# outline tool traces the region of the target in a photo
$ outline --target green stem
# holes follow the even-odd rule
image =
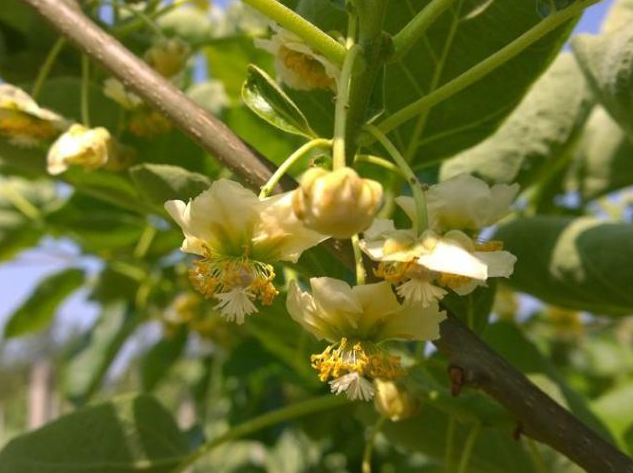
[[[346,56],[338,83],[338,89],[335,110],[335,114],[334,135],[332,143],[333,163],[333,170],[345,167],[346,163],[345,145],[347,113],[349,101],[349,94],[351,77],[353,72],[355,62],[360,49],[357,45],[352,45]]]
[[[15,208],[28,218],[34,221],[38,221],[42,219],[42,215],[39,209],[34,205],[18,191],[13,186],[10,182],[4,182],[0,187],[0,195],[4,196]]]
[[[155,23],[155,20],[162,16],[179,7],[181,5],[175,4],[170,4],[159,10],[153,11],[148,14],[136,15],[137,11],[135,9],[133,13],[137,18],[113,29],[113,33],[118,37],[121,38],[139,29],[144,25],[148,25],[152,31],[158,32],[159,35],[163,36],[162,32]]]
[[[273,20],[281,26],[295,34],[301,38],[313,49],[337,65],[342,65],[344,61],[346,52],[345,48],[331,37],[314,25],[299,15],[276,0],[243,0],[244,3],[254,8],[264,15]]]
[[[113,1],[103,2],[110,4],[114,8],[120,8],[125,10],[137,18],[138,23],[135,28],[142,26],[144,24],[148,26],[158,37],[163,37],[164,35],[160,28],[156,24],[154,20],[158,15],[154,14],[149,16],[143,12],[132,7],[124,3]],[[179,5],[170,5],[164,9],[165,11],[160,10],[160,14],[163,14],[172,9],[177,7]],[[123,27],[115,31],[120,35],[126,33]]]
[[[349,402],[346,398],[327,395],[321,397],[315,398],[287,407],[268,413],[261,415],[234,427],[222,435],[206,443],[200,447],[176,468],[173,473],[178,473],[186,471],[190,466],[203,457],[216,447],[222,444],[250,434],[267,427],[289,420],[321,411],[331,409],[345,405]]]
[[[476,423],[470,432],[463,447],[461,459],[458,468],[457,473],[468,473],[468,467],[472,453],[474,445],[480,431],[481,427],[480,423]]]
[[[433,106],[445,100],[468,87],[498,68],[519,54],[546,35],[591,5],[597,3],[602,0],[582,0],[569,7],[547,18],[501,49],[459,76],[438,88],[433,92],[410,104],[384,120],[378,126],[383,133],[387,133]]]
[[[383,416],[381,416],[372,429],[368,439],[367,440],[363,456],[362,467],[362,473],[371,473],[371,462],[373,454],[376,438],[378,434],[381,430],[387,418]]]
[[[152,225],[148,225],[144,229],[134,250],[133,255],[135,258],[140,259],[144,258],[147,253],[157,233],[157,229]]]
[[[428,228],[428,221],[426,203],[424,192],[416,176],[405,159],[393,144],[378,128],[368,123],[363,129],[375,137],[390,155],[411,187],[415,203],[416,213],[416,217],[413,222],[414,230],[418,236]]]
[[[83,54],[81,60],[82,73],[81,92],[81,118],[84,126],[90,127],[89,98],[90,72],[90,68],[89,57],[85,54]]]
[[[31,97],[36,100],[40,93],[43,85],[49,75],[53,65],[66,42],[65,37],[60,37],[55,43],[49,52],[44,62],[40,68],[31,92]]]
[[[419,39],[425,34],[428,29],[438,17],[457,0],[434,0],[422,10],[398,33],[393,38],[394,53],[391,60],[400,60]]]
[[[541,453],[538,449],[535,443],[532,439],[527,439],[528,452],[533,462],[535,469],[538,473],[547,473],[548,471],[543,460]]]
[[[356,279],[357,285],[364,285],[366,280],[366,273],[365,268],[363,262],[363,258],[361,248],[360,250],[359,238],[358,233],[351,238],[353,250],[355,261],[356,275]]]
[[[377,156],[365,154],[360,154],[355,157],[354,163],[362,162],[370,164],[381,167],[390,171],[404,178],[405,177],[403,173],[398,166],[394,165],[391,161],[389,161]]]
[[[456,420],[455,415],[450,415],[446,433],[446,441],[444,465],[445,469],[447,473],[452,473],[452,461],[454,446],[454,437]]]
[[[358,20],[358,43],[361,48],[364,68],[359,74],[353,76],[351,81],[347,115],[346,136],[345,142],[347,158],[351,161],[355,155],[358,148],[358,139],[359,132],[366,121],[367,109],[378,79],[384,65],[390,45],[383,31],[383,26],[388,0],[356,0],[354,7]]]
[[[326,148],[332,145],[332,140],[326,139],[315,139],[306,143],[289,156],[279,167],[262,188],[258,198],[262,199],[265,198],[270,195],[270,194],[281,179],[294,163],[314,148]]]

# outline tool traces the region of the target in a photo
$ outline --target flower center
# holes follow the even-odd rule
[[[242,289],[254,299],[258,299],[263,305],[271,305],[278,292],[272,284],[275,274],[271,265],[251,260],[243,256],[242,258],[205,258],[195,261],[189,272],[189,278],[195,288],[208,299],[219,294],[227,293],[235,289]]]
[[[0,132],[4,134],[12,136],[23,135],[39,139],[47,139],[53,137],[57,132],[54,126],[48,122],[22,113],[16,112],[4,117],[0,118]]]
[[[330,379],[337,379],[349,373],[356,373],[362,377],[386,379],[395,379],[403,375],[403,370],[398,356],[391,355],[370,342],[351,342],[344,338],[338,343],[329,346],[320,354],[312,355],[311,360],[313,368],[318,371],[318,378],[324,382]]]
[[[334,79],[328,76],[325,71],[325,67],[317,60],[306,54],[292,50],[284,46],[280,46],[279,51],[279,57],[284,66],[295,73],[308,84],[311,88],[320,89],[329,89],[333,87],[334,83]]]

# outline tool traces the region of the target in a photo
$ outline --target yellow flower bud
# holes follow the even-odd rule
[[[293,209],[296,215],[307,227],[326,235],[330,235],[336,238],[348,238],[368,228],[371,224],[380,207],[382,200],[382,186],[376,181],[360,178],[353,169],[345,167],[331,172],[320,168],[314,168],[307,171],[304,176],[300,188],[295,191],[293,197]]]
[[[145,60],[150,66],[163,76],[167,78],[173,77],[183,69],[190,54],[190,48],[188,44],[177,38],[163,40],[159,42],[145,53]]]
[[[79,165],[88,170],[96,169],[105,165],[108,161],[113,149],[113,140],[108,130],[100,127],[90,129],[80,124],[74,124],[51,146],[47,158],[47,169],[50,174],[57,175],[67,170],[70,165]]]
[[[420,406],[419,402],[403,384],[395,381],[376,379],[375,384],[376,392],[374,396],[374,404],[377,411],[382,415],[395,422],[410,418],[417,414]]]

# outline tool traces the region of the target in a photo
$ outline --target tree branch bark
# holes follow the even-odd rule
[[[441,337],[434,345],[448,358],[452,367],[463,370],[462,377],[465,386],[470,385],[481,389],[501,404],[516,417],[519,433],[533,438],[548,445],[566,456],[590,473],[633,473],[633,461],[593,431],[547,395],[476,336],[454,317],[450,316],[440,325]]]
[[[468,373],[466,380],[473,379],[480,388],[507,408],[520,423],[522,433],[542,442],[564,454],[591,473],[633,473],[633,461],[604,440],[550,398],[467,329],[453,316],[441,324],[441,338],[435,344],[452,364]],[[200,145],[254,188],[259,188],[271,175],[272,164],[254,151],[223,124],[194,103],[86,17],[73,2],[57,0],[21,0],[41,14],[52,26],[93,59],[101,64],[149,104],[157,108]],[[294,186],[290,178],[281,186],[287,189]]]

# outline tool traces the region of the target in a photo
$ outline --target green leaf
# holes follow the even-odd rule
[[[84,408],[61,418],[35,431],[15,438],[0,453],[0,473],[67,473],[71,471],[87,473],[131,473],[135,472],[158,473],[170,473],[184,459],[189,452],[183,435],[169,412],[149,395],[119,397],[109,402]]]
[[[442,303],[465,324],[472,330],[479,334],[485,331],[488,324],[490,315],[494,301],[496,290],[496,280],[490,280],[487,287],[478,287],[472,292],[464,296],[451,292],[442,299]]]
[[[598,99],[633,141],[633,69],[631,65],[633,58],[633,22],[628,24],[614,31],[597,36],[583,35],[576,37],[572,42],[572,48],[587,79]]]
[[[630,432],[633,425],[633,405],[630,401],[633,397],[633,381],[629,381],[617,386],[593,402],[592,407],[596,413],[609,427],[618,441],[620,447],[628,450],[627,454],[633,454],[633,450],[628,446],[627,435]]]
[[[172,334],[166,335],[145,354],[141,360],[140,369],[142,391],[152,391],[165,376],[183,352],[188,338],[188,332],[185,326],[181,326]]]
[[[73,268],[57,273],[42,280],[28,298],[11,316],[5,328],[4,338],[12,338],[38,331],[48,326],[51,322],[60,304],[84,283],[84,274],[82,270]]]
[[[484,341],[516,368],[530,377],[532,381],[553,398],[572,412],[572,414],[581,420],[609,441],[612,441],[611,435],[605,426],[590,409],[585,399],[566,384],[563,378],[556,370],[553,365],[523,333],[515,324],[500,322],[490,325],[483,337]]]
[[[294,103],[272,79],[261,69],[251,64],[248,69],[247,77],[242,89],[242,97],[247,106],[262,119],[274,126],[289,133],[305,136],[309,138],[316,136],[310,127],[304,115]]]
[[[576,156],[569,169],[565,181],[565,190],[578,192],[584,202],[592,200],[611,192],[633,184],[633,144],[622,129],[601,106],[597,106],[592,113],[585,127],[576,151]]]
[[[386,90],[387,116],[420,98],[460,75],[524,33],[542,20],[536,13],[535,0],[499,0],[484,2],[461,1],[454,2],[453,6],[439,17],[403,60],[389,65],[387,69]],[[435,106],[428,115],[423,113],[418,117],[400,126],[393,134],[396,143],[416,165],[425,165],[447,157],[472,146],[489,136],[515,107],[534,80],[538,78],[556,56],[573,27],[573,20],[547,35],[520,54],[466,89]],[[426,0],[391,1],[385,25],[386,31],[394,35],[418,12],[430,2]]]
[[[440,174],[440,179],[445,180],[461,173],[475,174],[490,183],[505,183],[518,182],[524,187],[528,186],[561,162],[569,152],[589,114],[593,100],[588,86],[573,56],[569,54],[561,54],[543,76],[536,82],[520,104],[499,129],[490,138],[444,162]]]
[[[177,199],[187,200],[196,196],[210,187],[211,182],[206,176],[192,172],[180,167],[160,164],[143,164],[135,166],[130,169],[130,173],[140,192],[146,199],[150,203],[161,208],[167,200]]]
[[[104,309],[100,317],[90,331],[84,338],[74,352],[69,354],[63,373],[63,390],[66,396],[74,402],[80,404],[86,403],[99,387],[110,365],[119,352],[124,343],[136,328],[140,319],[132,314],[124,302],[110,302]]]
[[[506,249],[518,257],[514,272],[508,282],[516,289],[533,295],[549,303],[563,307],[614,316],[629,315],[633,310],[633,293],[630,289],[630,284],[633,279],[633,225],[629,224],[603,222],[589,217],[579,218],[541,216],[518,219],[500,227],[494,238],[503,240]]]

